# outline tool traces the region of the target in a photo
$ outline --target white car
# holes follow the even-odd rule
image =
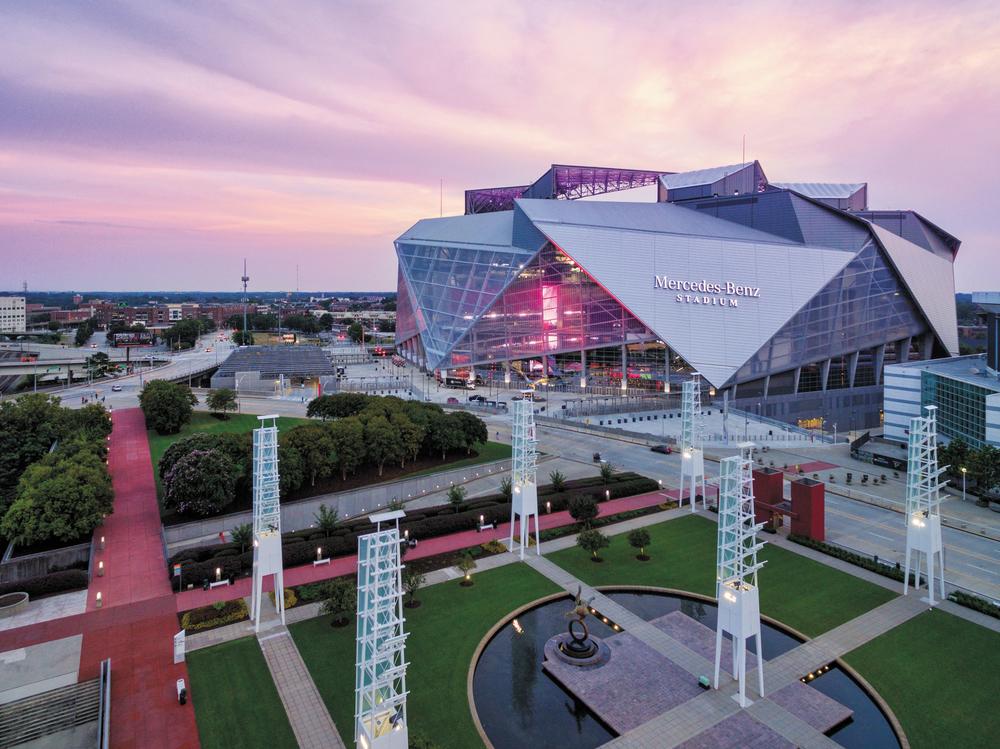
[[[123,391],[123,387],[118,384],[116,384],[111,387],[112,392],[121,392]]]

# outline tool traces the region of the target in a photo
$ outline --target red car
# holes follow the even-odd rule
[[[651,448],[651,451],[663,454],[668,455],[672,454],[673,450],[671,446],[667,445],[656,445]]]

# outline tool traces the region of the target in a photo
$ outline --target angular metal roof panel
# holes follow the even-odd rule
[[[909,290],[914,301],[918,305],[947,351],[954,355],[960,353],[957,330],[957,316],[954,292],[954,274],[953,263],[932,253],[880,226],[872,224],[873,232],[886,251],[892,263]]]
[[[732,173],[753,165],[753,161],[745,163],[714,167],[693,171],[662,175],[660,179],[663,185],[669,189],[709,184],[713,183]]]
[[[809,197],[817,199],[830,198],[846,199],[867,186],[867,183],[826,183],[804,182],[799,183],[771,182],[772,186],[797,192]]]
[[[425,219],[419,221],[399,237],[396,241],[430,243],[438,242],[511,247],[513,224],[513,211],[500,211],[487,213]]]
[[[730,221],[719,219],[705,213],[668,203],[647,203],[596,201],[565,201],[518,199],[517,204],[532,221],[594,227],[609,228],[721,238],[794,245],[792,240]]]
[[[716,236],[592,226],[536,219],[537,227],[640,320],[715,386],[724,384],[760,347],[851,260],[853,254],[837,250],[800,245],[740,227],[765,241]],[[681,217],[700,216],[697,212],[674,207]],[[730,223],[711,219],[711,225]],[[663,203],[652,207],[669,210]]]

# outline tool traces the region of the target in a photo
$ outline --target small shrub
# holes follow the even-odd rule
[[[245,600],[241,598],[235,600],[223,602],[221,608],[217,608],[219,603],[194,609],[184,613],[181,618],[181,628],[189,632],[203,631],[245,620],[250,616]]]
[[[467,551],[457,565],[458,569],[463,573],[464,577],[461,586],[468,587],[474,584],[472,577],[472,570],[476,568],[476,563],[470,553]]]
[[[32,600],[45,596],[75,590],[88,588],[89,580],[87,572],[83,570],[66,570],[36,577],[0,584],[0,595],[15,592],[26,592]]]
[[[597,529],[589,529],[581,532],[578,537],[577,544],[583,549],[591,554],[592,561],[597,562],[603,561],[599,554],[600,550],[609,546],[610,542],[608,538]]]
[[[599,510],[597,503],[590,495],[577,495],[570,499],[568,505],[570,514],[576,522],[583,525],[584,527],[589,528],[593,520],[597,517]]]
[[[506,502],[511,502],[513,489],[511,477],[507,476],[502,479],[500,485],[500,494]]]
[[[320,587],[319,591],[323,601],[321,608],[322,613],[332,615],[331,626],[337,627],[344,626],[350,621],[351,615],[357,608],[356,587],[353,581],[348,578],[341,578],[325,583]]]
[[[561,492],[565,490],[566,482],[566,476],[558,470],[555,470],[549,473],[550,485],[554,492]]]
[[[284,606],[286,610],[294,607],[298,603],[298,599],[294,590],[290,588],[284,588]],[[272,590],[268,595],[272,604],[275,605],[275,594]]]
[[[600,469],[600,476],[604,484],[608,484],[612,479],[616,470],[616,468],[610,463],[606,462],[601,464]]]
[[[449,488],[447,495],[448,501],[456,513],[459,511],[467,493],[466,487],[459,485],[454,485]]]
[[[402,582],[404,590],[408,598],[407,602],[404,605],[409,608],[416,608],[420,606],[420,601],[415,598],[416,594],[426,581],[426,576],[408,568],[404,573]]]
[[[637,558],[642,561],[646,561],[650,558],[645,554],[644,547],[650,544],[650,535],[648,530],[644,528],[639,528],[633,530],[628,533],[627,538],[628,543],[639,551]]]

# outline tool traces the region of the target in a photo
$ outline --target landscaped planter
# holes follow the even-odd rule
[[[25,592],[15,592],[0,596],[0,618],[11,616],[26,607],[29,601],[29,594]]]

